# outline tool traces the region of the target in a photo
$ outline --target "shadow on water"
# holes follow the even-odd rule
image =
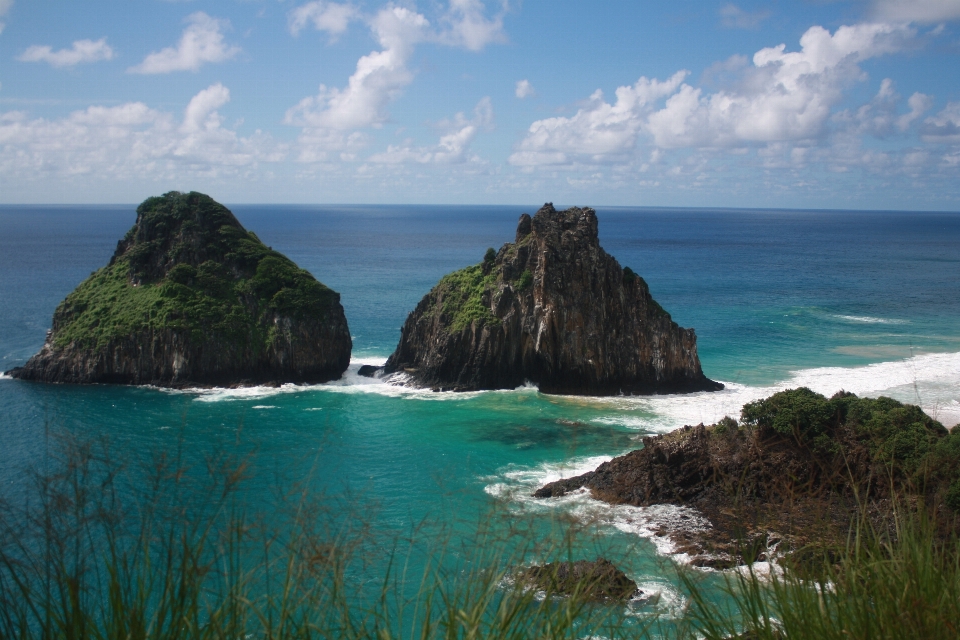
[[[493,442],[519,449],[530,449],[543,448],[573,450],[602,448],[611,449],[634,447],[638,446],[638,433],[619,431],[607,426],[560,418],[539,418],[521,423],[513,422],[479,425],[471,440],[481,442]]]

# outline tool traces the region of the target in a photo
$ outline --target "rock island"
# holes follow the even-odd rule
[[[403,325],[399,344],[382,371],[416,386],[459,391],[513,388],[532,381],[544,393],[595,395],[669,393],[722,389],[722,385],[705,377],[698,359],[694,329],[682,329],[651,296],[646,282],[629,268],[624,268],[599,245],[597,216],[593,209],[575,207],[559,212],[548,202],[532,217],[523,213],[518,224],[515,242],[504,244],[498,252],[490,249],[482,262],[445,276],[419,303]]]
[[[147,199],[138,207],[136,223],[121,240],[109,264],[92,274],[58,305],[44,345],[23,367],[7,372],[13,377],[28,380],[70,383],[112,383],[179,387],[193,385],[232,385],[293,382],[321,382],[339,378],[349,363],[352,343],[339,295],[283,255],[264,245],[254,233],[247,231],[227,208],[203,194],[173,192]]]

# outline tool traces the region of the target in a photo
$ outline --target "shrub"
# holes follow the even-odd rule
[[[528,270],[524,270],[519,277],[516,282],[516,288],[521,291],[523,291],[533,286],[533,277],[532,273]]]

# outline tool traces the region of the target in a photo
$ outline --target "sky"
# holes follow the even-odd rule
[[[422,0],[405,2],[301,0],[0,0],[0,204],[133,203],[170,190],[199,190],[227,203],[569,204],[588,205],[935,210],[960,211],[960,0],[671,1]]]

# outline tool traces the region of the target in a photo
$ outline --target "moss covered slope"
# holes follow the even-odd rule
[[[24,368],[12,372],[16,377],[61,382],[109,382],[169,385],[330,380],[339,377],[349,362],[351,341],[338,294],[245,230],[229,210],[204,194],[174,192],[148,199],[137,208],[137,222],[119,243],[111,262],[79,285],[56,309],[46,345]]]

